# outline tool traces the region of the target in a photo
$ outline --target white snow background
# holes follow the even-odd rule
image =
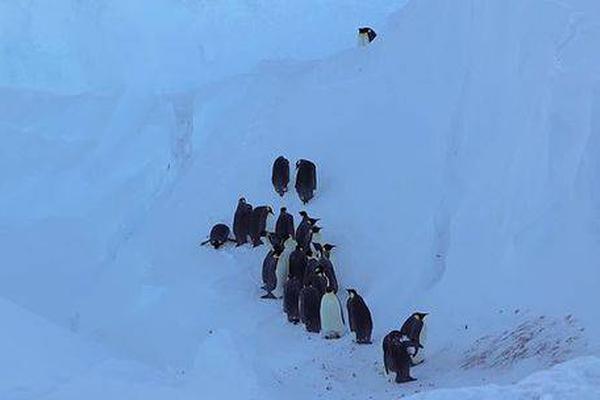
[[[4,0],[0,6],[0,400],[143,399],[398,399],[600,399],[600,3],[595,0],[429,0],[393,1],[129,0]],[[348,334],[339,341],[326,341],[286,322],[279,302],[260,300],[260,267],[267,247],[214,250],[197,246],[215,222],[231,223],[239,195],[255,205],[286,206],[295,213],[303,208],[293,191],[280,200],[270,185],[270,164],[281,153],[291,160],[310,158],[318,164],[319,189],[307,212],[322,219],[324,239],[337,245],[334,262],[342,287],[355,287],[371,307],[375,325],[373,346],[356,346]],[[416,382],[398,386],[382,373],[381,338],[415,310],[431,312],[425,363],[411,370]],[[371,24],[380,36],[367,48],[356,48],[356,27]]]

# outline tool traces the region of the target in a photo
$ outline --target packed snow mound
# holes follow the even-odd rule
[[[0,270],[0,295],[65,327],[76,322],[77,332],[103,344],[108,357],[132,358],[137,364],[116,369],[139,372],[139,362],[166,370],[166,393],[229,395],[250,394],[256,398],[365,397],[383,398],[439,388],[492,383],[506,384],[570,358],[598,353],[600,328],[596,316],[600,220],[600,57],[600,6],[595,1],[463,2],[422,0],[411,2],[394,16],[373,44],[312,61],[263,63],[249,74],[232,77],[226,68],[223,74],[193,75],[189,70],[206,62],[206,53],[187,52],[197,44],[188,37],[172,50],[168,34],[156,42],[149,30],[153,17],[139,18],[133,47],[117,47],[115,52],[137,49],[128,68],[107,68],[124,54],[82,64],[87,54],[71,47],[55,69],[75,79],[71,83],[14,69],[7,85],[63,88],[102,87],[104,82],[130,82],[126,90],[70,95],[2,88],[0,123],[10,147],[1,147],[2,180],[0,247],[10,262]],[[267,249],[229,248],[217,251],[196,246],[214,223],[231,223],[237,198],[243,195],[254,205],[286,206],[295,213],[304,208],[292,191],[281,200],[270,187],[271,161],[282,154],[292,161],[305,157],[317,162],[319,187],[316,198],[305,208],[322,219],[324,240],[336,244],[334,263],[342,288],[355,287],[373,311],[375,344],[415,309],[431,312],[425,364],[414,370],[417,383],[398,387],[382,374],[380,345],[355,346],[348,335],[336,343],[322,341],[285,322],[280,303],[260,302],[260,266]],[[588,357],[536,376],[541,380],[565,370],[591,371],[585,385],[596,386],[597,359]],[[101,381],[81,377],[53,393],[56,399],[76,398]],[[482,387],[471,393],[527,394],[528,379],[513,387]],[[119,382],[110,398],[143,396],[143,385]],[[151,391],[165,382],[141,372]],[[247,67],[263,57],[259,50],[240,63]],[[147,70],[137,61],[156,60]],[[181,2],[179,7],[197,7],[201,3]],[[223,377],[238,376],[237,387]],[[182,21],[165,17],[167,26]]]

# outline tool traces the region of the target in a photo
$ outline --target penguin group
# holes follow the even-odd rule
[[[267,229],[269,215],[274,215],[273,207],[266,205],[254,207],[242,196],[238,200],[233,219],[233,239],[228,225],[220,223],[212,228],[208,239],[200,244],[209,244],[217,250],[229,242],[236,243],[236,247],[249,243],[254,247],[263,246],[265,237],[270,247],[262,262],[262,299],[274,300],[282,299],[283,311],[290,323],[303,326],[307,332],[321,334],[324,339],[339,339],[347,333],[346,322],[357,344],[367,345],[372,343],[373,322],[371,313],[365,301],[354,288],[346,288],[346,320],[339,296],[340,285],[332,258],[335,245],[322,241],[322,228],[319,224],[320,218],[311,217],[305,209],[296,214],[301,218],[299,224],[295,225],[294,215],[285,206],[281,207],[272,232]],[[395,382],[402,383],[416,380],[410,376],[410,368],[421,363],[424,337],[424,319],[427,314],[418,312],[411,315],[398,330],[391,331],[383,339],[383,355],[386,374],[396,373]],[[305,206],[313,199],[317,186],[317,167],[311,160],[301,159],[296,162],[296,175],[295,190]],[[280,156],[273,162],[271,180],[275,192],[283,198],[287,192],[290,181],[290,163],[284,156]]]

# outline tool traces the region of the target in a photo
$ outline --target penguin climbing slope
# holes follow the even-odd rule
[[[250,234],[250,230],[253,210],[252,205],[246,202],[245,198],[241,197],[238,201],[238,204],[234,216],[233,231],[237,245],[238,247],[246,243]]]
[[[416,350],[417,345],[399,331],[392,331],[383,338],[384,367],[387,375],[391,372],[396,373],[395,382],[398,383],[403,383],[417,380],[410,376],[411,357]]]
[[[355,289],[347,289],[348,294],[349,296],[347,302],[347,308],[350,331],[355,333],[356,343],[361,344],[370,344],[373,326],[372,319],[370,311],[362,297],[357,293]]]
[[[201,243],[201,246],[203,246],[210,243],[213,248],[218,249],[227,242],[233,240],[229,238],[230,230],[228,226],[224,224],[216,224],[210,231],[209,239]]]
[[[337,339],[344,335],[345,331],[343,313],[339,299],[331,286],[326,288],[326,292],[321,299],[320,310],[321,328],[324,338],[329,339]]]
[[[401,333],[407,337],[417,345],[415,353],[412,358],[413,365],[416,365],[424,361],[422,353],[418,349],[423,349],[426,341],[426,326],[424,322],[425,318],[429,313],[415,312],[404,322],[400,330]]]
[[[297,171],[295,187],[298,194],[303,204],[307,204],[314,196],[314,192],[316,189],[317,182],[316,169],[316,165],[308,160],[302,159],[297,161],[296,166]]]
[[[272,183],[276,192],[283,197],[287,191],[290,178],[289,179],[290,173],[289,162],[284,156],[279,156],[275,161],[273,165],[272,172]]]
[[[276,222],[275,233],[281,237],[282,239],[286,239],[290,237],[295,239],[295,234],[294,219],[292,215],[288,213],[286,207],[282,207],[280,210],[280,214]]]

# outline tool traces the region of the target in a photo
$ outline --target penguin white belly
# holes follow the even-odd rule
[[[322,334],[326,337],[339,337],[343,335],[345,330],[344,323],[342,317],[342,312],[340,303],[337,297],[334,293],[327,293],[322,297],[320,311]]]
[[[296,242],[290,239],[286,241],[284,249],[279,259],[276,270],[277,280],[277,285],[274,294],[277,297],[283,297],[284,290],[283,289],[288,277],[289,269],[289,256],[295,247],[296,246]]]
[[[357,40],[359,48],[360,47],[364,47],[368,45],[369,43],[368,34],[366,33],[359,33],[358,36]]]
[[[416,364],[420,363],[424,361],[424,351],[427,346],[427,328],[428,324],[424,322],[420,335],[419,340],[421,344],[424,348],[423,349],[419,349],[417,355],[413,358],[413,362]]]

